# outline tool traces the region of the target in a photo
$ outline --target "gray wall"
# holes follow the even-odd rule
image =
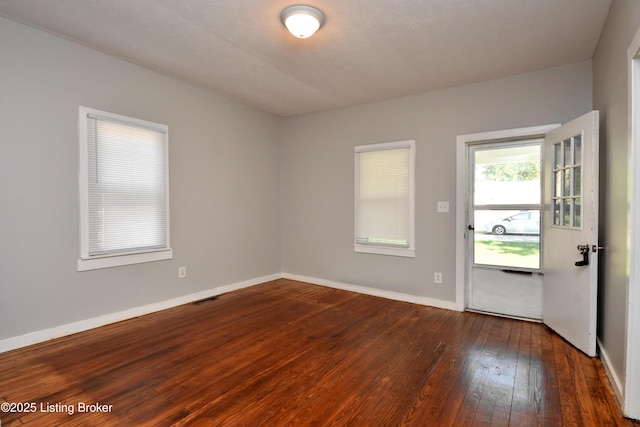
[[[129,63],[13,22],[0,18],[0,339],[32,332],[280,272],[280,238],[279,221],[280,163],[278,151],[279,118],[245,106]],[[77,117],[80,105],[161,123],[169,126],[170,152],[171,243],[174,251],[174,260],[85,272],[76,272],[76,261],[79,255],[78,200],[78,150]],[[187,266],[187,279],[177,279],[177,266]]]
[[[590,111],[592,107],[591,60],[570,65],[490,81],[371,104],[284,119],[282,125],[283,223],[283,272],[376,288],[447,301],[455,300],[455,209],[456,191],[456,135],[564,122]],[[416,259],[353,253],[354,202],[353,149],[355,145],[394,141],[416,139]],[[450,201],[451,214],[436,213],[436,201]],[[433,274],[437,271],[443,273],[443,285],[433,284]]]
[[[628,269],[629,256],[628,247],[629,216],[628,203],[629,158],[628,109],[629,96],[627,50],[640,25],[640,3],[636,0],[614,0],[593,61],[594,95],[594,108],[601,110],[601,125],[600,129],[601,145],[601,208],[604,212],[601,228],[605,249],[602,260],[603,264],[599,303],[599,329],[598,334],[602,347],[619,379],[624,379],[627,299],[626,292],[629,284]]]
[[[0,18],[0,206],[0,339],[12,337],[279,272],[283,272],[394,291],[451,302],[455,300],[455,145],[456,135],[568,121],[592,109],[592,63],[588,61],[465,86],[349,108],[282,119],[40,31]],[[167,124],[170,130],[171,234],[174,260],[78,273],[75,268],[79,250],[77,177],[78,162],[77,107],[81,105]],[[408,139],[417,140],[416,205],[416,259],[353,253],[353,146]],[[450,201],[451,214],[436,214],[436,201]],[[187,266],[188,278],[177,280],[177,266]],[[432,284],[435,270],[443,273],[443,285]]]

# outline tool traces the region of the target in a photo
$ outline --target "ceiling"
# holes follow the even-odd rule
[[[311,39],[298,39],[291,36],[280,22],[279,15],[282,9],[297,2],[288,0],[0,0],[0,15],[55,34],[188,82],[244,103],[281,116],[288,116],[366,103],[491,79],[584,60],[592,58],[612,0],[302,0],[321,9],[327,17],[325,25]]]

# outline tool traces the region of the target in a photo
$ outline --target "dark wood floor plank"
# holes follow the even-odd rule
[[[414,402],[401,421],[401,425],[417,425],[421,422],[428,423],[439,423],[444,410],[454,410],[462,390],[457,390],[457,394],[451,392],[456,386],[460,377],[465,378],[464,366],[471,350],[475,348],[476,342],[481,342],[491,325],[492,317],[474,314],[469,316],[457,316],[455,320],[450,327],[450,333],[449,344],[442,358],[440,363],[415,397]],[[450,415],[445,411],[444,416]],[[449,396],[453,398],[449,403]]]
[[[351,355],[337,342],[344,339],[356,339],[359,334],[366,332],[366,325],[356,321],[352,315],[345,315],[340,322],[336,322],[337,316],[333,316],[331,322],[318,319],[320,326],[313,330],[313,335],[307,344],[297,349],[291,349],[284,358],[280,348],[274,343],[273,347],[275,360],[262,363],[263,356],[255,355],[252,363],[258,362],[255,367],[256,373],[242,377],[238,376],[237,385],[224,394],[205,405],[205,411],[214,414],[221,412],[228,413],[231,419],[238,414],[247,415],[247,411],[259,412],[274,404],[276,398],[287,398],[293,389],[300,393],[307,386],[311,386],[315,383],[314,376],[326,376],[327,371]],[[281,381],[284,375],[286,382]]]
[[[359,408],[363,416],[362,420],[365,424],[394,425],[399,425],[405,414],[412,407],[415,397],[422,387],[428,380],[446,352],[448,345],[447,340],[449,332],[447,326],[454,313],[442,310],[436,310],[428,312],[422,312],[428,316],[422,316],[413,328],[418,332],[409,342],[407,348],[399,349],[396,353],[406,358],[394,364],[394,369],[390,374],[390,378],[397,378],[396,381],[385,380],[380,386],[378,393],[371,393],[367,404]],[[375,409],[379,407],[388,408],[383,417]]]
[[[565,340],[553,334],[552,339],[554,349],[554,353],[558,375],[559,394],[561,403],[562,423],[565,425],[585,425],[581,421],[580,404],[575,387],[574,372],[574,368],[567,357],[567,346]]]
[[[583,355],[541,324],[426,307],[283,279],[228,293],[201,304],[189,304],[26,348],[0,354],[0,402],[35,402],[39,409],[33,413],[0,413],[1,426],[138,426],[142,425],[177,426],[303,426],[316,425],[411,426],[506,425],[524,426],[605,425],[640,426],[622,416],[600,361]],[[79,403],[96,404],[113,405],[110,412],[77,413]],[[40,406],[61,404],[75,409],[75,413],[40,410]]]
[[[490,393],[493,385],[492,381],[493,369],[497,356],[497,349],[493,344],[499,342],[499,339],[501,326],[500,322],[495,322],[492,326],[487,340],[481,349],[478,349],[473,361],[469,363],[468,368],[470,378],[459,410],[455,414],[455,419],[452,410],[449,419],[445,418],[442,421],[457,425],[473,425],[483,395]]]
[[[588,391],[589,397],[594,409],[594,413],[598,415],[598,422],[600,426],[615,426],[620,425],[623,420],[615,418],[611,411],[610,403],[608,397],[612,395],[607,389],[607,379],[601,379],[598,375],[598,365],[588,358],[582,360],[582,368]]]
[[[403,395],[411,395],[411,390],[415,390],[414,380],[423,376],[425,370],[432,370],[444,351],[441,341],[434,339],[440,329],[437,319],[429,319],[426,323],[418,322],[417,312],[412,312],[410,317],[407,321],[412,324],[411,330],[423,330],[420,337],[412,337],[406,333],[407,329],[399,322],[395,323],[396,328],[390,329],[372,348],[377,352],[378,348],[383,347],[387,348],[381,359],[376,358],[373,363],[373,367],[380,367],[376,375],[369,376],[369,384],[358,386],[359,392],[353,394],[350,400],[342,404],[342,410],[329,419],[330,423],[341,425],[349,425],[357,422],[366,425],[397,425],[398,413],[393,413],[399,409],[399,401],[407,405],[409,399],[402,399]],[[427,356],[427,361],[422,357]],[[374,413],[375,417],[369,417]]]
[[[531,356],[531,340],[532,330],[536,325],[528,322],[522,324],[519,335],[519,344],[513,353],[512,366],[514,377],[512,399],[511,398],[509,420],[512,425],[529,425],[533,417],[531,417],[532,402],[530,392],[533,385],[530,382]]]
[[[541,333],[544,328],[540,325],[533,327],[531,333],[529,364],[529,390],[528,390],[530,406],[530,412],[534,415],[530,416],[532,425],[540,426],[553,425],[554,420],[548,416],[550,411],[548,410],[547,405],[544,366],[542,362],[543,348],[543,343]]]
[[[400,317],[387,322],[383,322],[375,337],[371,337],[365,345],[353,350],[350,357],[343,360],[324,376],[321,386],[314,389],[310,398],[303,411],[289,421],[293,425],[299,425],[303,422],[320,423],[337,420],[344,420],[349,418],[348,413],[353,406],[357,406],[362,398],[366,396],[370,390],[375,388],[376,381],[383,376],[390,360],[397,349],[395,345],[396,341],[393,337],[402,331],[402,320],[407,321],[413,317],[413,308],[408,304]],[[367,372],[367,376],[363,377],[360,372]]]
[[[591,394],[586,381],[583,368],[583,363],[588,363],[589,365],[593,365],[592,359],[582,353],[576,352],[571,348],[567,347],[567,359],[572,368],[574,385],[577,398],[580,404],[580,416],[582,425],[598,425],[600,422],[600,417],[596,416],[594,405],[595,400],[591,398]]]
[[[461,372],[456,375],[456,380],[450,389],[438,419],[444,425],[458,425],[456,419],[460,416],[465,420],[467,414],[472,418],[475,413],[479,398],[470,393],[470,389],[473,378],[473,374],[479,367],[483,368],[487,367],[484,357],[484,352],[487,347],[495,337],[496,329],[499,319],[492,317],[488,317],[485,321],[483,327],[476,336],[475,341],[465,340],[465,342],[472,342],[471,346],[466,350],[464,345],[462,348],[463,352],[466,356],[460,368]],[[487,370],[484,374],[489,374]]]
[[[490,368],[490,375],[487,381],[486,391],[483,392],[474,418],[473,425],[508,425],[510,417],[510,413],[517,362],[516,356],[518,352],[520,343],[522,322],[514,321],[507,322],[503,320],[500,341],[500,346],[496,348],[495,359]],[[500,370],[496,371],[497,366]]]
[[[559,371],[556,362],[554,344],[553,340],[555,333],[548,328],[542,325],[536,329],[540,332],[541,352],[539,358],[533,359],[541,366],[542,372],[542,382],[541,389],[544,412],[544,417],[549,425],[562,425],[562,412],[559,388]]]

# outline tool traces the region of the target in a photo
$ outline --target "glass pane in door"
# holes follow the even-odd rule
[[[477,149],[474,153],[474,167],[473,202],[474,206],[507,205],[539,205],[541,200],[540,171],[540,145],[523,145],[498,148]]]
[[[473,190],[473,222],[475,228],[473,254],[473,264],[498,267],[536,270],[540,268],[540,208],[541,198],[540,163],[540,145],[536,143],[524,144],[494,145],[476,148],[473,152],[474,169]],[[557,156],[556,160],[559,168],[555,185],[560,193],[564,192],[566,187],[571,181],[570,175],[566,174],[563,167],[564,147],[558,146],[556,150]]]
[[[577,135],[571,138],[555,143],[553,151],[554,158],[553,163],[554,167],[553,174],[554,185],[552,187],[552,201],[554,208],[559,206],[560,212],[554,210],[553,217],[553,225],[566,228],[581,228],[582,220],[581,216],[583,211],[580,208],[580,197],[582,194],[582,139],[581,135]]]
[[[540,210],[474,210],[474,217],[475,230],[474,237],[473,264],[478,265],[497,266],[506,268],[533,269],[540,269]]]

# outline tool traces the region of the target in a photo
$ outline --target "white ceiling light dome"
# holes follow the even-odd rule
[[[325,20],[324,14],[319,10],[313,7],[305,5],[295,5],[286,8],[282,11],[280,16],[283,23],[291,33],[293,36],[300,38],[307,38],[313,35],[323,24]]]

